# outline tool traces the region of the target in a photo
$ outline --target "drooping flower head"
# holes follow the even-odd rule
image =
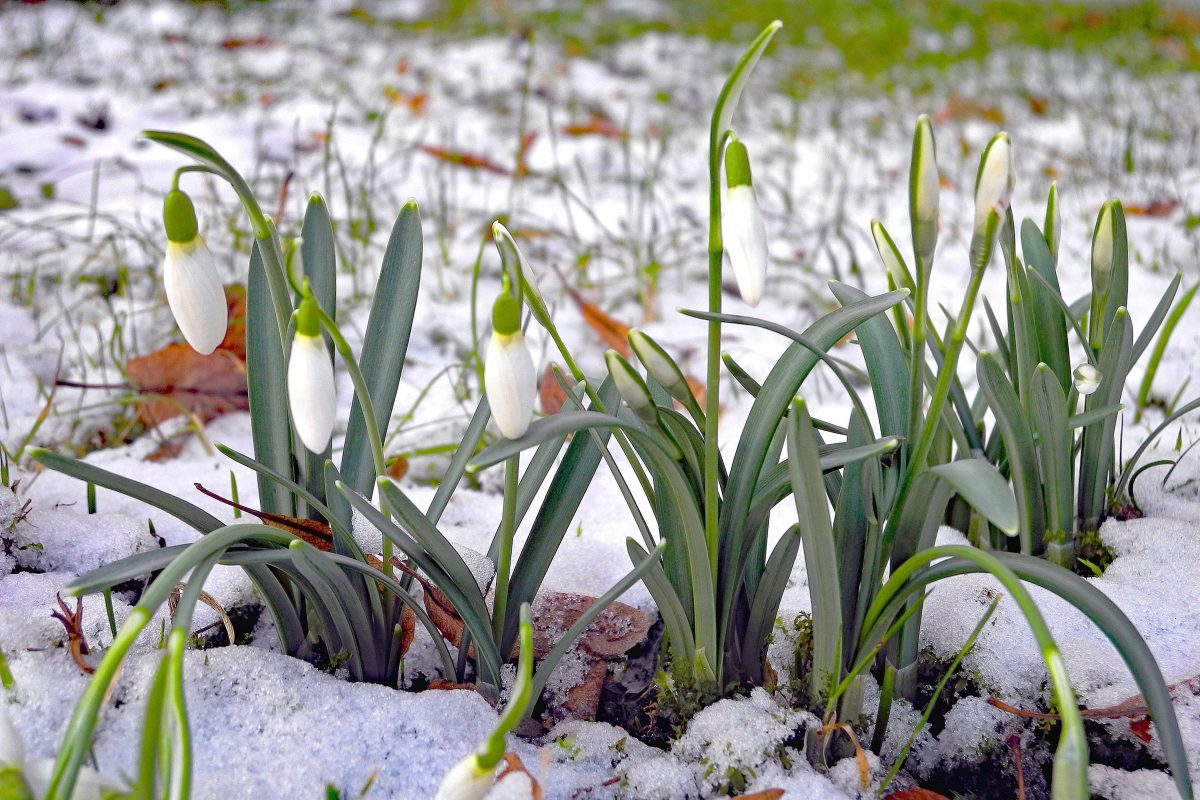
[[[503,291],[493,305],[492,320],[493,332],[489,342],[484,368],[484,387],[493,417],[500,431],[506,438],[515,439],[523,435],[531,422],[536,391],[536,376],[532,359],[521,328],[521,302],[513,295],[506,277]]]
[[[761,300],[765,282],[767,262],[767,248],[765,227],[753,185],[747,150],[741,141],[734,139],[727,145],[724,156],[726,189],[721,209],[721,232],[724,248],[728,255],[739,291],[744,301],[753,306]]]
[[[289,359],[287,377],[289,405],[296,430],[305,447],[313,453],[323,453],[331,440],[336,410],[336,392],[331,358],[321,334],[321,325],[316,301],[309,295],[302,299],[297,315],[296,330]]]
[[[194,207],[188,195],[174,188],[165,197],[163,211],[164,226],[168,240],[163,267],[163,282],[170,308],[185,339],[199,353],[208,354],[214,351],[226,336],[228,313],[225,293],[212,255],[199,234]]]

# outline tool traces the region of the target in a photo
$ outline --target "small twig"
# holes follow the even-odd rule
[[[199,595],[199,600],[214,610],[217,614],[226,631],[230,644],[235,644],[235,631],[231,620],[221,605],[210,595],[202,590]],[[168,604],[170,616],[173,623],[181,595],[186,585],[183,581],[174,586],[168,596]]]
[[[1006,738],[1006,743],[1012,753],[1016,770],[1017,782],[1017,800],[1026,800],[1025,785],[1021,750],[1020,743],[1020,736],[1016,734],[1011,734]]]

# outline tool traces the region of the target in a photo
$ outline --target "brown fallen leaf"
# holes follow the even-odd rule
[[[538,390],[540,407],[543,414],[548,416],[557,413],[567,401],[567,395],[554,374],[554,364],[548,364],[541,377]]]
[[[568,136],[579,137],[594,135],[612,139],[622,140],[626,138],[628,134],[606,117],[595,113],[585,123],[570,124],[563,127],[562,132]]]
[[[627,339],[630,327],[624,323],[617,320],[605,312],[597,305],[587,300],[576,290],[563,282],[568,294],[580,309],[583,319],[600,337],[606,345],[627,358],[632,354]]]
[[[950,120],[963,121],[970,119],[977,119],[994,124],[1002,124],[1005,118],[1003,112],[996,106],[988,105],[976,100],[968,98],[956,92],[951,97],[947,103],[935,115],[935,124],[944,124]]]
[[[882,800],[951,800],[943,795],[928,789],[918,788],[914,789],[903,790],[891,793],[885,796]]]
[[[139,420],[149,428],[185,413],[194,415],[203,423],[230,411],[248,410],[245,370],[245,288],[239,284],[226,287],[229,321],[226,337],[212,354],[202,356],[185,343],[173,343],[147,355],[129,360],[126,365],[126,373],[130,384],[144,396],[134,407]]]
[[[830,723],[822,726],[819,733],[822,737],[836,730],[840,730],[849,738],[855,751],[855,755],[861,788],[866,789],[870,787],[869,772],[870,766],[866,753],[860,744],[853,728],[847,723]]]
[[[504,767],[500,773],[496,777],[497,782],[501,781],[507,776],[512,773],[524,774],[528,779],[530,783],[530,795],[533,800],[542,800],[543,796],[542,791],[537,781],[527,769],[518,755],[509,751],[504,756]]]
[[[1180,200],[1173,198],[1160,198],[1151,201],[1147,204],[1143,205],[1132,204],[1123,206],[1124,213],[1129,216],[1138,216],[1154,218],[1162,218],[1170,216],[1181,204]]]
[[[276,40],[267,36],[262,35],[258,36],[245,38],[232,37],[224,40],[219,44],[221,48],[227,50],[262,47],[269,47],[276,44]]]
[[[775,788],[771,788],[764,790],[758,791],[746,794],[738,795],[739,800],[778,800],[784,796],[786,790]]]
[[[480,154],[463,151],[457,151],[430,145],[421,145],[419,149],[423,152],[438,159],[454,165],[474,170],[479,170],[500,175],[511,175],[511,170],[486,156]]]
[[[386,474],[391,478],[398,481],[402,479],[407,473],[409,466],[408,460],[402,456],[395,456],[386,466]]]
[[[224,504],[260,519],[265,524],[283,530],[301,539],[321,551],[328,552],[332,550],[332,535],[329,525],[321,521],[298,518],[257,510],[223,497],[197,482],[193,486],[203,494]]]

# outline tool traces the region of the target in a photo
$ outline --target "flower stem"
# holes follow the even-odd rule
[[[506,614],[517,506],[519,475],[519,456],[512,456],[505,461],[505,479],[501,527],[499,532],[500,540],[496,569],[495,595],[493,615],[493,632],[496,642],[501,641],[503,633]]]

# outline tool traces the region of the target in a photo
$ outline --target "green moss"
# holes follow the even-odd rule
[[[1076,560],[1079,566],[1076,571],[1087,577],[1092,577],[1098,570],[1101,575],[1115,559],[1116,555],[1115,551],[1103,541],[1098,531],[1088,531],[1075,535]],[[1088,565],[1094,565],[1096,570],[1091,569]]]

